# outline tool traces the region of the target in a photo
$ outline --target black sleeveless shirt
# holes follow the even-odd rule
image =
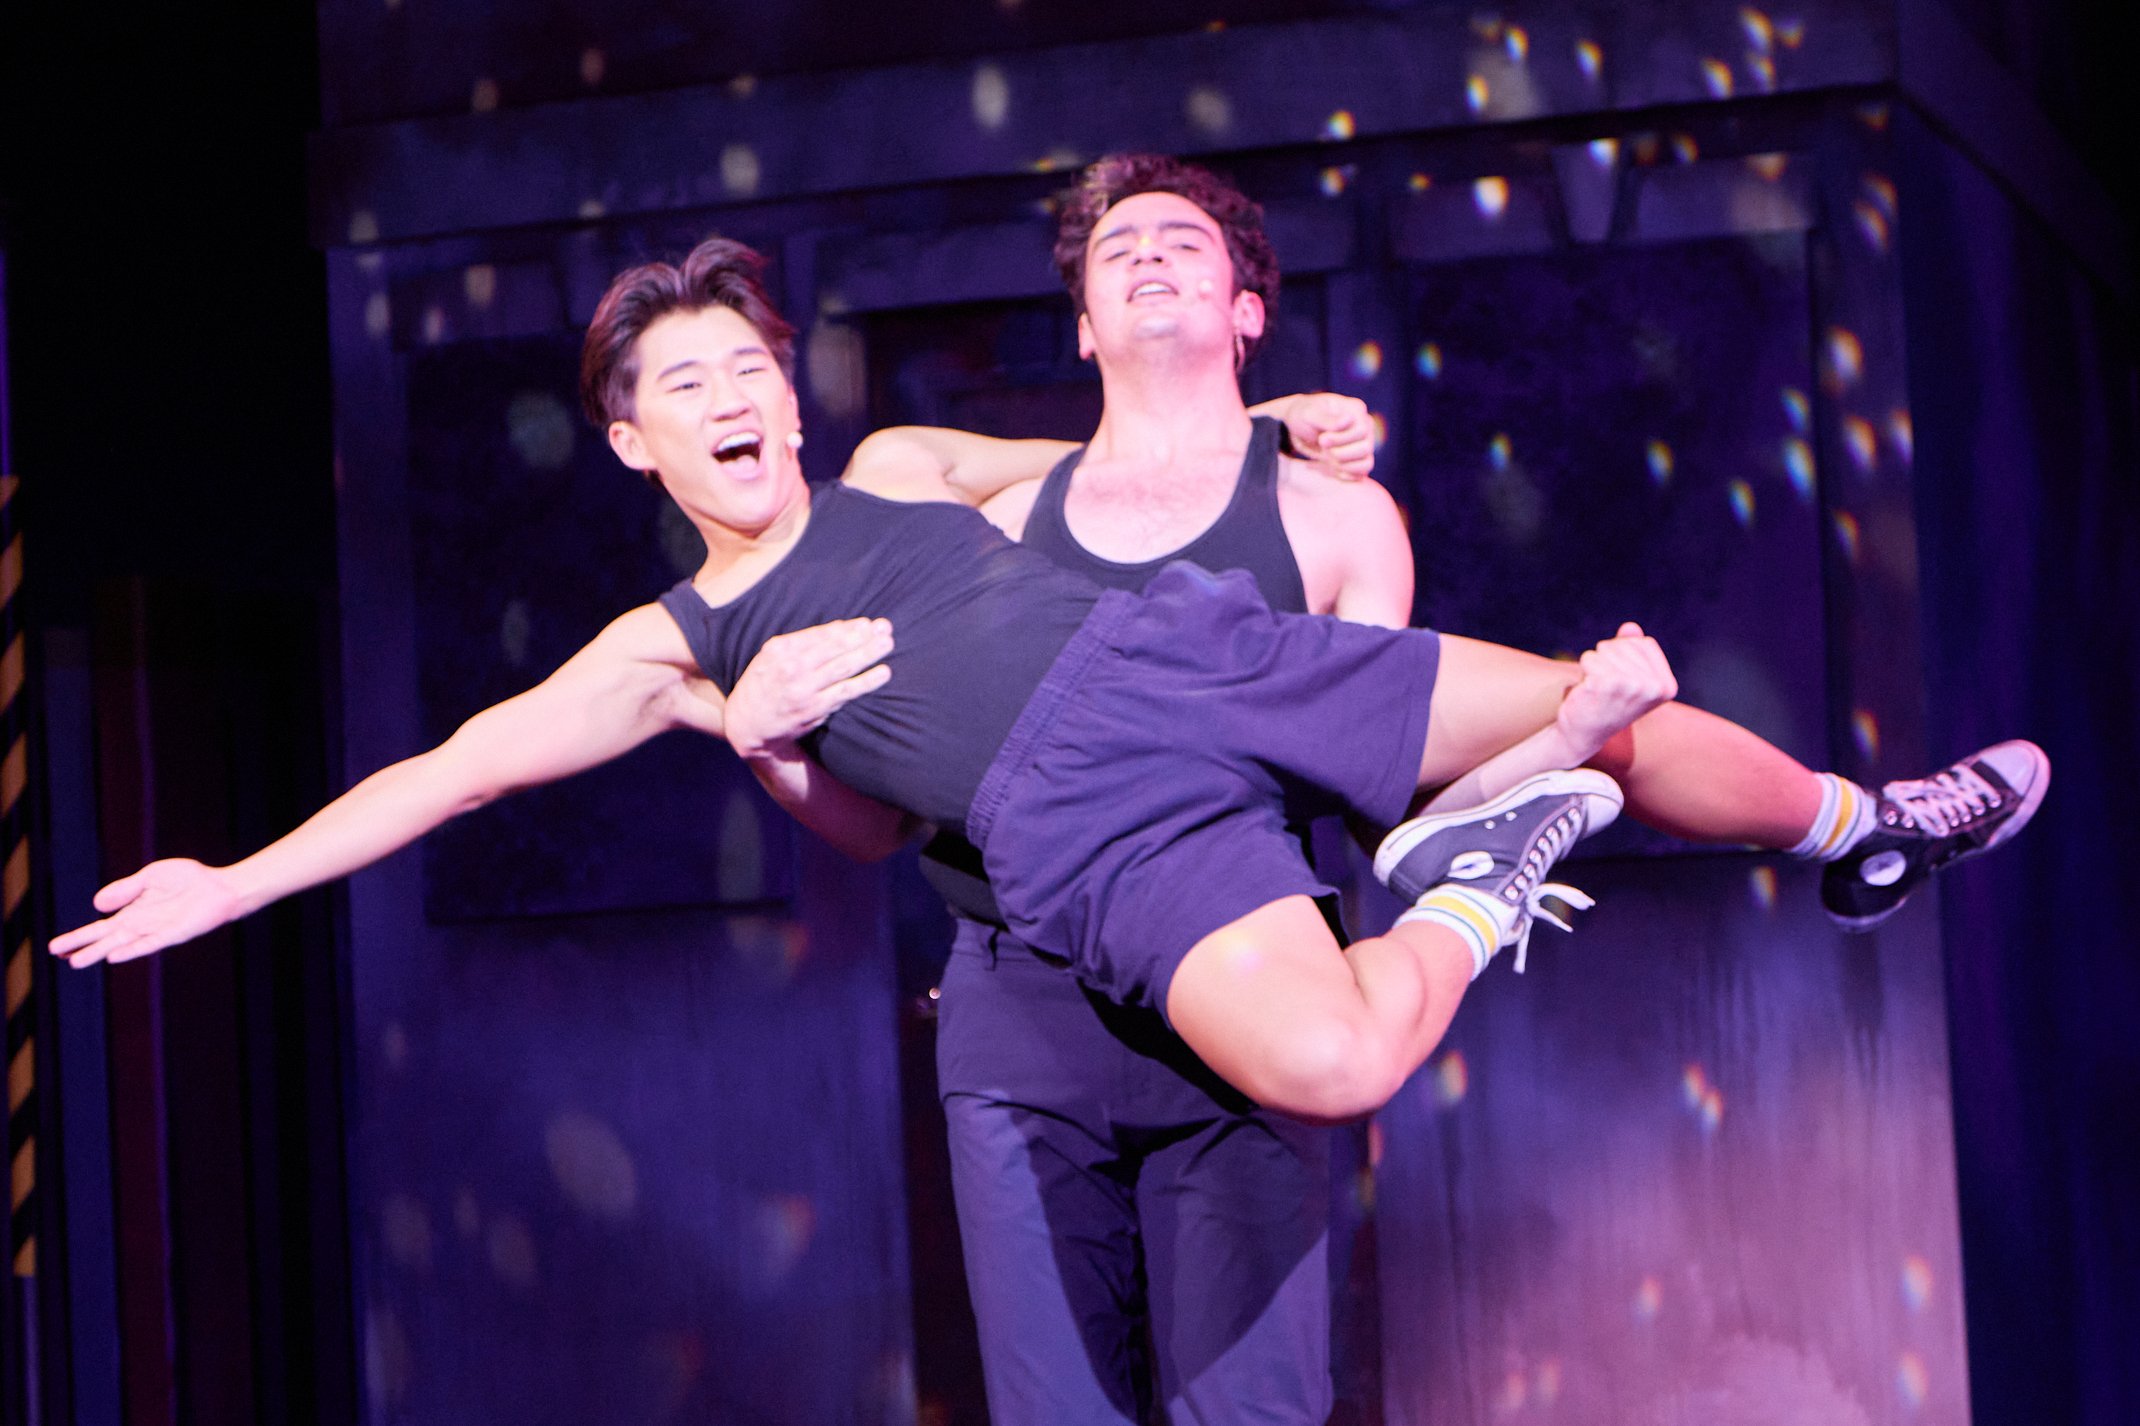
[[[1231,500],[1214,523],[1185,546],[1157,559],[1129,565],[1105,559],[1080,546],[1068,528],[1064,507],[1072,476],[1085,453],[1083,446],[1067,455],[1046,477],[1029,514],[1021,543],[1059,565],[1111,588],[1139,591],[1166,565],[1185,559],[1216,573],[1239,568],[1250,573],[1273,611],[1308,613],[1303,577],[1283,526],[1278,503],[1279,448],[1284,427],[1272,418],[1256,417]],[[946,823],[921,854],[923,875],[955,912],[975,921],[1001,923],[977,850],[964,838],[961,827]]]
[[[1085,452],[1082,447],[1066,456],[1046,477],[1028,516],[1021,544],[1107,587],[1139,592],[1166,564],[1186,560],[1214,573],[1237,569],[1251,573],[1269,607],[1278,612],[1308,613],[1304,582],[1283,526],[1278,500],[1278,457],[1283,428],[1276,420],[1260,417],[1253,419],[1251,435],[1231,499],[1214,523],[1184,546],[1154,560],[1127,564],[1105,559],[1078,543],[1068,528],[1065,505],[1072,477]]]
[[[947,503],[896,503],[838,484],[812,486],[810,517],[796,543],[756,584],[725,604],[710,607],[686,579],[661,597],[704,673],[726,694],[767,638],[846,617],[883,617],[892,621],[894,641],[887,684],[837,711],[803,741],[807,751],[842,783],[948,828],[962,828],[977,785],[1031,694],[1099,597],[1099,588],[1011,541],[971,508]]]

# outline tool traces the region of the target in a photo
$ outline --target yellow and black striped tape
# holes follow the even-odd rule
[[[23,576],[22,542],[14,504],[20,482],[14,475],[0,475],[0,748],[0,864],[0,945],[7,947],[5,986],[8,1126],[11,1197],[11,1255],[14,1274],[27,1277],[35,1275],[36,1251],[33,1212],[36,1183],[34,993],[35,980],[30,922],[31,856],[28,809],[28,709],[24,631],[18,602]]]

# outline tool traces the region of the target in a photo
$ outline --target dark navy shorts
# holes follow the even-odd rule
[[[1245,572],[1214,575],[1182,562],[1163,569],[1141,595],[1109,591],[1063,650],[1011,730],[975,794],[968,822],[1007,922],[1027,943],[1068,959],[1079,978],[1113,999],[1162,1011],[1175,966],[1206,935],[1282,897],[1327,894],[1287,825],[1349,809],[1382,826],[1402,819],[1415,792],[1439,654],[1437,635],[1270,611]]]

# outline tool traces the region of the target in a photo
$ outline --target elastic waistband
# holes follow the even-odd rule
[[[988,837],[1014,777],[1027,766],[1038,744],[1048,733],[1070,694],[1080,685],[1094,658],[1107,647],[1140,600],[1137,596],[1118,590],[1105,590],[1076,632],[1072,635],[1017,718],[979,784],[968,812],[966,828],[967,840],[985,853]]]

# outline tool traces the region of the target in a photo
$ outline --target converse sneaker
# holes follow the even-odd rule
[[[1372,866],[1377,879],[1399,896],[1416,902],[1439,888],[1461,890],[1492,905],[1500,946],[1516,945],[1516,969],[1521,972],[1532,919],[1540,918],[1566,931],[1569,924],[1544,901],[1549,896],[1575,909],[1587,909],[1594,901],[1577,889],[1544,880],[1554,865],[1579,839],[1612,823],[1623,806],[1619,786],[1602,772],[1579,769],[1538,774],[1484,805],[1414,818],[1393,829],[1379,846]]]
[[[1893,914],[1917,887],[1942,867],[1998,846],[2026,825],[2042,801],[2050,780],[2050,761],[2035,744],[2017,739],[1989,747],[1926,779],[1889,782],[1880,793],[1873,830],[1845,854],[1826,865],[1821,890],[1823,904],[1833,919],[1853,930],[1869,929]]]

